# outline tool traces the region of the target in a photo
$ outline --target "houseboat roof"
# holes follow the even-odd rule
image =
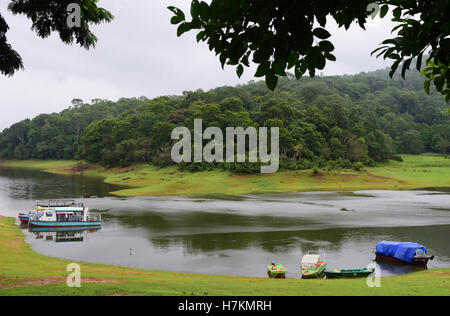
[[[83,203],[78,203],[74,200],[40,200],[36,202],[36,205],[42,207],[82,207],[84,206]]]

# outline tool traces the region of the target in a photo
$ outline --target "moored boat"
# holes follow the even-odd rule
[[[308,254],[303,256],[300,269],[301,267],[302,278],[320,278],[320,277],[323,273],[326,267],[326,262],[322,261],[320,261],[320,255]]]
[[[399,263],[403,263],[415,265],[426,266],[429,260],[433,260],[434,256],[428,253],[427,249],[423,246],[421,244],[409,242],[398,242],[384,241],[378,243],[376,247],[376,260],[386,260]]]
[[[45,205],[47,208],[38,213],[31,214],[29,218],[29,226],[33,228],[77,228],[84,227],[88,228],[101,226],[101,215],[97,215],[95,216],[89,212],[89,208],[81,203],[77,203],[72,200],[59,200],[57,201],[51,201],[41,202],[41,206]]]
[[[19,213],[18,216],[19,220],[21,224],[28,224],[30,216],[30,214]]]
[[[267,265],[268,271],[268,276],[271,278],[277,278],[284,279],[287,272],[287,269],[283,266],[274,262],[273,262],[269,265]]]
[[[326,277],[329,278],[353,278],[366,277],[373,273],[376,270],[372,269],[364,268],[362,269],[341,269],[325,270],[324,272]]]
[[[24,224],[28,224],[30,217],[35,214],[38,214],[47,208],[44,207],[39,205],[39,201],[38,200],[36,207],[32,210],[27,213],[19,213],[18,216],[20,223],[26,225]]]

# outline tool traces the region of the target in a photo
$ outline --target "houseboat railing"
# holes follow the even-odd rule
[[[42,207],[82,207],[83,205],[83,203],[78,203],[74,200],[38,200],[37,202],[36,200],[36,205]]]
[[[67,216],[58,216],[57,219],[58,222],[83,222],[84,220],[82,215],[69,215]],[[86,221],[90,222],[97,221],[101,222],[102,220],[102,214],[100,213],[90,213],[90,211],[87,215],[87,219]],[[28,222],[39,220],[43,215],[44,217],[44,213],[40,214],[34,214],[30,215],[30,221]]]

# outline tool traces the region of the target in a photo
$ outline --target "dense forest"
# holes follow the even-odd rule
[[[202,118],[204,128],[211,126],[221,127],[254,126],[280,127],[280,169],[304,169],[329,167],[358,169],[391,159],[400,159],[395,155],[403,153],[416,154],[427,152],[450,154],[450,117],[448,106],[441,94],[432,90],[428,96],[423,92],[423,80],[417,72],[408,72],[406,81],[398,77],[390,80],[387,69],[374,72],[348,76],[335,76],[295,79],[289,76],[280,80],[277,90],[273,92],[267,89],[264,82],[254,82],[234,87],[225,86],[206,92],[201,90],[184,92],[182,96],[165,96],[152,99],[142,98],[122,99],[116,102],[96,99],[88,104],[79,99],[73,100],[71,107],[59,113],[45,114],[19,122],[4,130],[0,135],[0,159],[79,159],[108,166],[124,166],[139,162],[146,162],[161,166],[173,164],[170,155],[171,148],[176,140],[171,140],[171,130],[178,126],[186,126],[193,130],[193,118]],[[259,172],[259,164],[241,163],[230,164],[182,163],[181,168],[194,171],[217,167],[237,172]]]

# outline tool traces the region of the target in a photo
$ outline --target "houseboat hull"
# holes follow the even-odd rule
[[[33,228],[85,228],[100,227],[102,222],[98,221],[86,222],[66,222],[36,221],[29,221],[29,226]]]
[[[29,231],[37,233],[40,232],[80,232],[87,231],[91,232],[96,231],[101,229],[100,225],[96,226],[92,226],[86,227],[85,226],[81,227],[64,227],[60,228],[56,227],[44,227],[46,228],[39,227],[35,227],[29,228]]]
[[[19,214],[18,217],[21,224],[28,224],[29,220],[29,215],[23,214]]]
[[[382,260],[387,261],[404,264],[410,264],[418,266],[427,266],[427,264],[429,260],[433,260],[434,256],[430,256],[417,258],[413,258],[412,263],[408,262],[392,257],[386,256],[376,253],[376,260]]]

